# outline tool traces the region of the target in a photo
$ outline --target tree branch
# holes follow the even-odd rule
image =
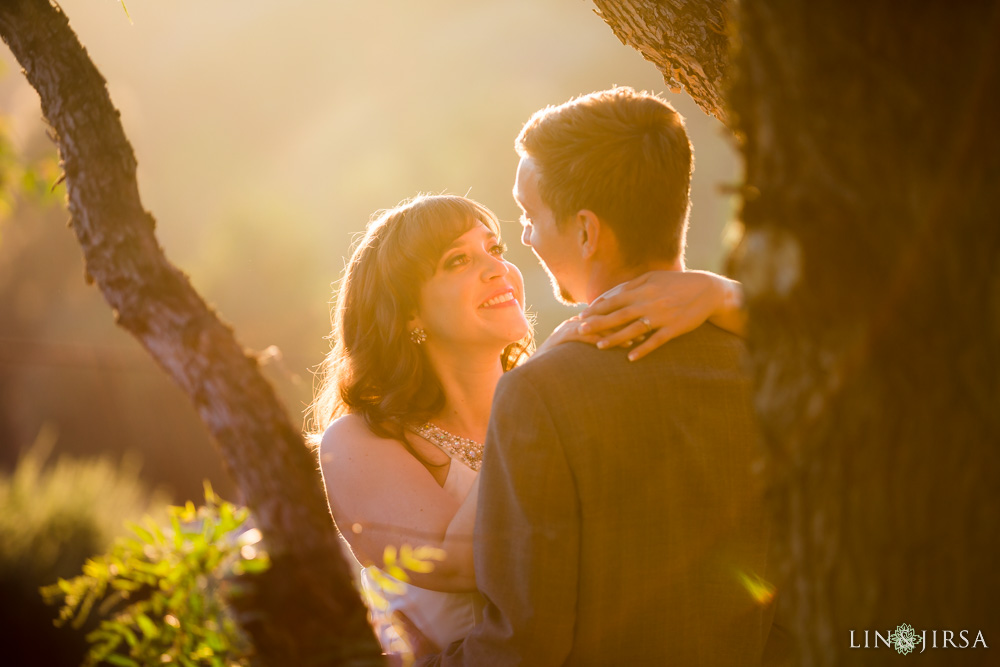
[[[611,28],[621,42],[639,51],[641,55],[659,69],[667,86],[674,92],[684,89],[705,112],[727,124],[728,116],[724,99],[725,86],[728,79],[731,10],[726,0],[595,0],[596,12]]]
[[[47,0],[10,0],[0,4],[0,33],[40,96],[43,113],[55,133],[65,172],[71,225],[83,249],[88,280],[96,282],[115,315],[118,324],[133,334],[189,397],[216,440],[228,470],[252,510],[272,558],[272,573],[258,584],[257,598],[270,606],[250,629],[261,655],[269,664],[377,664],[379,651],[365,619],[365,610],[351,585],[312,456],[270,386],[258,371],[256,360],[239,345],[232,332],[201,299],[185,275],[168,262],[154,235],[154,218],[142,207],[136,177],[136,160],[101,76],[80,44],[59,7]]]

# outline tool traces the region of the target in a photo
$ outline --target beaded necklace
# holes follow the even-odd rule
[[[424,425],[411,428],[413,432],[440,448],[452,458],[456,458],[473,470],[478,471],[482,462],[484,444],[453,434],[427,421]]]

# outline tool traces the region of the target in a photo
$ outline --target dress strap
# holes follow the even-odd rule
[[[453,434],[431,423],[427,423],[412,428],[413,432],[440,448],[451,457],[459,460],[473,470],[479,471],[482,461],[484,445],[474,440]]]

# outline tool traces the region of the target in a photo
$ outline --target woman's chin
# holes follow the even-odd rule
[[[526,337],[530,331],[530,326],[526,318],[522,312],[517,322],[513,322],[510,327],[506,329],[506,337],[508,340],[508,344],[520,341]]]
[[[524,339],[530,329],[526,326],[525,327],[509,328],[501,330],[495,330],[491,332],[492,345],[496,345],[501,351],[511,344],[516,343]]]

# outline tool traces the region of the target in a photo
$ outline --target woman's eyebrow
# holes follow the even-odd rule
[[[462,236],[454,240],[450,245],[445,248],[444,252],[446,253],[452,250],[463,246],[466,243],[462,240]]]
[[[468,242],[462,240],[463,236],[455,239],[444,251],[444,254],[454,249],[462,247],[468,243],[475,243],[475,241]],[[494,240],[498,238],[497,232],[487,229],[484,233],[483,240]]]

